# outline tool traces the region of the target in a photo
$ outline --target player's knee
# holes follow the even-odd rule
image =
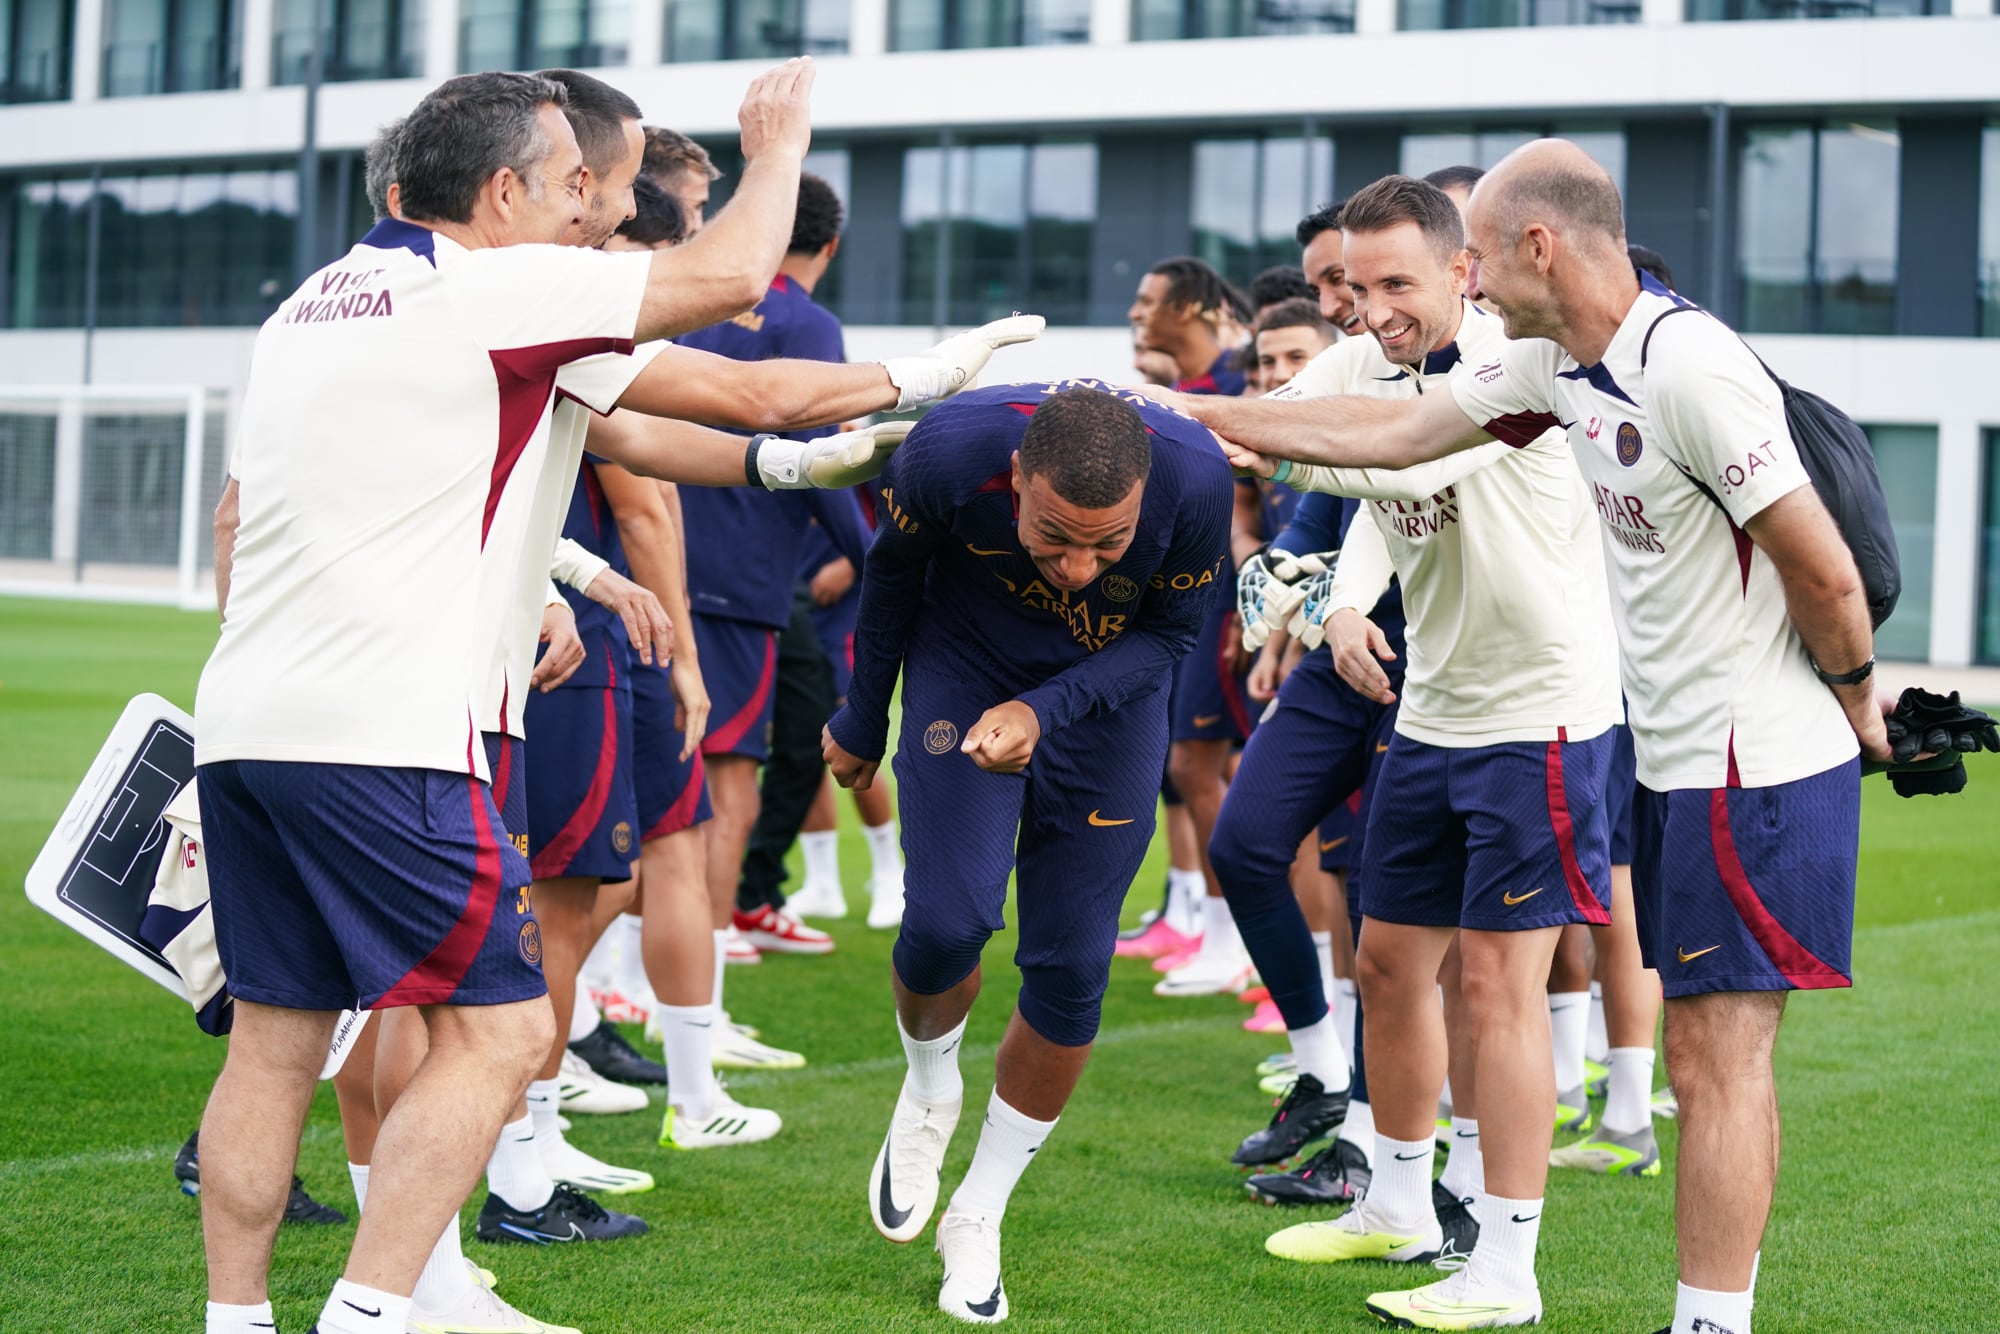
[[[1696,1100],[1735,1087],[1742,1087],[1770,1079],[1774,1043],[1786,996],[1784,992],[1713,993],[1675,998],[1666,1002],[1665,1045],[1669,1071],[1677,1096],[1690,1096]]]
[[[896,972],[908,989],[920,995],[937,995],[959,984],[978,966],[983,948],[992,933],[984,924],[962,915],[926,915],[906,911],[892,955]]]
[[[1221,786],[1221,775],[1208,748],[1176,741],[1170,748],[1168,767],[1168,777],[1184,799],[1191,794],[1198,798]]]
[[[493,1077],[525,1087],[546,1060],[557,1035],[553,1008],[546,995],[527,1000],[488,1006],[439,1007],[430,1012],[430,1044],[433,1052],[458,1055],[493,1073]]]
[[[1099,1029],[1105,982],[1104,976],[1072,969],[1052,968],[1023,968],[1023,982],[1017,1005],[1022,1018],[1038,1035],[1059,1046],[1076,1047],[1091,1044]]]

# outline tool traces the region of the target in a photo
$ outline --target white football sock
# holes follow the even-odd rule
[[[1218,896],[1204,898],[1201,909],[1203,926],[1201,953],[1203,957],[1234,959],[1244,955],[1244,950],[1227,900]]]
[[[615,986],[617,957],[621,939],[619,923],[622,918],[614,921],[593,946],[587,955],[579,971],[578,983],[580,993],[591,989],[605,989]]]
[[[211,1301],[206,1304],[206,1334],[263,1334],[276,1329],[275,1320],[269,1300],[253,1305],[228,1305]]]
[[[525,1095],[538,1150],[549,1150],[564,1142],[559,1122],[560,1112],[560,1081],[556,1079],[544,1080],[538,1079],[530,1082]]]
[[[900,874],[904,868],[897,823],[893,819],[879,826],[864,826],[863,830],[871,855],[871,875]]]
[[[1600,1121],[1606,1131],[1630,1135],[1651,1123],[1651,1094],[1656,1054],[1652,1047],[1612,1048],[1608,1054],[1609,1071],[1606,1104]]]
[[[1483,1223],[1481,1204],[1484,1195],[1483,1156],[1477,1119],[1452,1116],[1451,1121],[1451,1141],[1446,1165],[1439,1179],[1444,1189],[1466,1204]]]
[[[1584,1055],[1589,1017],[1589,996],[1587,992],[1548,994],[1556,1086],[1559,1095],[1569,1093],[1585,1083]]]
[[[803,860],[804,883],[808,885],[827,884],[839,889],[840,883],[839,854],[839,834],[837,830],[801,833],[798,838]]]
[[[950,1208],[953,1212],[974,1214],[997,1224],[1003,1215],[1012,1192],[1026,1168],[1058,1121],[1038,1121],[1009,1106],[996,1090],[992,1093],[976,1151],[966,1176],[951,1198]]]
[[[618,955],[614,981],[615,989],[629,1000],[644,1001],[654,996],[646,971],[643,948],[643,925],[641,916],[626,913],[618,915],[604,937],[618,939]]]
[[[1591,998],[1589,1024],[1585,1050],[1586,1058],[1602,1064],[1608,1064],[1609,1045],[1601,983],[1594,981],[1590,985]]]
[[[1535,1259],[1544,1200],[1520,1200],[1488,1195],[1477,1242],[1465,1270],[1468,1285],[1481,1292],[1504,1294],[1518,1299],[1538,1292]]]
[[[1364,1101],[1350,1101],[1345,1119],[1340,1128],[1337,1138],[1353,1144],[1361,1150],[1364,1160],[1372,1164],[1376,1139],[1375,1125],[1370,1104]]]
[[[366,1164],[357,1164],[349,1162],[348,1168],[356,1202],[357,1211],[365,1209],[365,1199],[368,1185],[370,1166]]]
[[[1314,1024],[1287,1032],[1300,1075],[1310,1074],[1317,1079],[1328,1092],[1337,1092],[1350,1086],[1348,1064],[1340,1043],[1332,1015],[1329,1011]]]
[[[450,1311],[465,1298],[471,1287],[472,1277],[464,1259],[460,1236],[460,1220],[455,1214],[449,1221],[419,1276],[411,1299],[413,1303],[432,1311]]]
[[[1427,1233],[1435,1226],[1435,1210],[1430,1192],[1436,1145],[1433,1138],[1407,1142],[1395,1140],[1377,1131],[1372,1163],[1373,1173],[1366,1200],[1371,1215],[1385,1230],[1410,1233]]]
[[[1317,953],[1323,994],[1331,1006],[1333,1000],[1335,981],[1332,963],[1332,935],[1330,931],[1312,932],[1312,937]]]
[[[1205,896],[1205,880],[1198,870],[1170,869],[1168,873],[1168,898],[1166,914],[1168,925],[1183,935],[1200,935],[1203,926],[1202,907]]]
[[[714,971],[711,1002],[719,1018],[726,1013],[723,1001],[723,996],[728,934],[726,928],[713,931]]]
[[[1336,979],[1329,997],[1335,1020],[1336,1029],[1351,1070],[1353,1059],[1356,1015],[1359,1001],[1355,983],[1350,979]]]
[[[533,1112],[503,1126],[486,1169],[488,1190],[516,1211],[532,1211],[541,1208],[553,1196],[554,1184],[538,1150]]]
[[[908,1063],[905,1086],[914,1098],[933,1104],[952,1102],[963,1098],[963,1083],[957,1059],[966,1024],[963,1018],[954,1029],[936,1039],[922,1040],[912,1038],[902,1027],[898,1018],[898,1029]]]
[[[584,989],[579,987],[576,994],[566,1042],[573,1043],[585,1038],[595,1031],[601,1021],[602,1017],[595,1004]]]
[[[712,1113],[719,1088],[713,1072],[712,1055],[716,1010],[711,1006],[676,1006],[661,1004],[654,1009],[662,1034],[669,1077],[669,1094],[671,1103],[691,1120],[703,1120]]]
[[[402,1334],[408,1322],[412,1299],[370,1288],[343,1279],[337,1281],[316,1323],[318,1334]]]
[[[1708,1291],[1680,1283],[1677,1287],[1675,1312],[1670,1334],[1750,1334],[1754,1289],[1733,1293]]]

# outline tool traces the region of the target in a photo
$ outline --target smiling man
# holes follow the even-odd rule
[[[1096,1034],[1121,902],[1150,842],[1167,739],[1167,693],[1173,664],[1193,646],[1226,557],[1234,482],[1211,435],[1179,412],[1080,381],[995,387],[966,394],[926,416],[883,475],[878,533],[866,559],[848,705],[828,724],[824,751],[840,784],[866,788],[886,750],[891,694],[902,669],[902,734],[897,763],[907,858],[905,914],[893,957],[896,1008],[909,1068],[869,1184],[870,1211],[885,1237],[907,1243],[923,1230],[937,1199],[940,1166],[963,1104],[957,1052],[980,981],[980,951],[1002,921],[1010,872],[1018,872],[1020,999],[998,1054],[997,1079],[973,1163],[937,1228],[945,1275],[939,1306],[962,1321],[995,1322],[1008,1314],[999,1269],[999,1225],[1011,1191],[1069,1099]]]

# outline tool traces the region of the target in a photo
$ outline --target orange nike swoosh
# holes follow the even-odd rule
[[[1205,716],[1197,715],[1193,718],[1193,725],[1198,728],[1210,726],[1221,721],[1223,715],[1218,714]]]
[[[1543,886],[1538,888],[1526,894],[1515,896],[1511,892],[1503,893],[1503,903],[1509,906],[1515,906],[1543,892]]]
[[[1318,849],[1323,853],[1331,851],[1347,841],[1349,836],[1343,836],[1330,840],[1320,840]]]
[[[1387,743],[1377,743],[1375,749],[1375,753],[1379,754],[1386,753],[1390,747]]]
[[[1690,953],[1677,948],[1677,954],[1680,962],[1684,964],[1720,948],[1720,945],[1712,946]]]
[[[994,556],[1011,554],[1007,550],[1003,549],[988,550],[975,547],[968,543],[965,550],[979,556]]]
[[[1133,819],[1102,819],[1100,810],[1093,810],[1087,818],[1090,825],[1097,827],[1117,827],[1133,823]]]

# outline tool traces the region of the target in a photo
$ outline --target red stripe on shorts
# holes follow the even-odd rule
[[[1844,988],[1851,985],[1850,979],[1818,958],[1786,930],[1766,908],[1748,878],[1734,844],[1725,789],[1715,789],[1710,791],[1710,820],[1713,848],[1719,877],[1737,913],[1761,949],[1793,986],[1802,989]]]
[[[1218,639],[1216,663],[1221,695],[1241,738],[1246,739],[1251,735],[1252,728],[1249,709],[1238,678],[1233,671],[1233,644],[1240,632],[1237,612],[1231,610],[1225,614]]]
[[[383,1009],[412,1005],[449,1003],[476,957],[489,930],[501,886],[501,861],[492,823],[488,817],[489,803],[482,785],[475,780],[468,783],[476,842],[474,875],[464,908],[444,939],[370,1008]]]
[[[1586,922],[1593,925],[1608,925],[1611,915],[1592,890],[1581,869],[1575,848],[1573,823],[1568,808],[1563,772],[1562,746],[1566,741],[1566,729],[1559,728],[1558,739],[1549,743],[1545,770],[1547,799],[1550,821],[1557,844],[1567,887],[1574,903]]]
[[[641,843],[682,831],[690,827],[693,815],[705,786],[705,767],[702,755],[698,749],[693,759],[686,785],[659,820],[642,835]]]
[[[704,754],[727,753],[738,743],[756,721],[771,690],[775,674],[776,648],[775,633],[766,632],[764,661],[757,686],[750,698],[742,708],[719,728],[712,729],[703,740],[701,749]]]
[[[603,694],[603,718],[599,753],[595,770],[583,800],[556,836],[531,859],[531,872],[537,880],[559,877],[563,874],[603,815],[617,763],[617,713],[613,688],[616,684],[614,666]]]

